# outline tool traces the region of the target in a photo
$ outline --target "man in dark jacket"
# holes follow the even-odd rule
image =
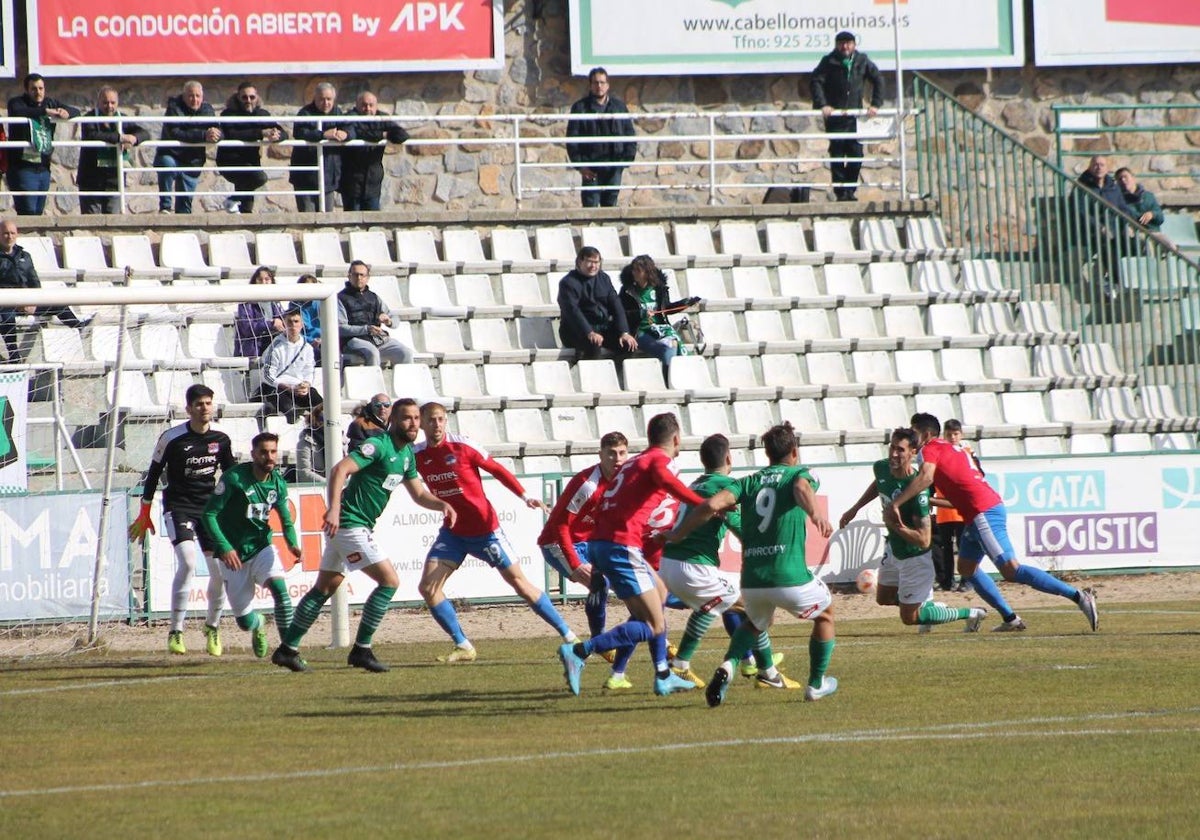
[[[30,254],[17,244],[19,233],[16,223],[10,220],[0,221],[0,289],[41,289],[40,280]],[[34,315],[39,309],[31,303],[25,306],[0,308],[0,336],[4,343],[9,364],[23,361],[17,335],[16,318],[20,315]],[[46,317],[57,317],[64,325],[80,329],[87,326],[91,319],[82,322],[67,306],[42,308],[41,314]],[[30,292],[30,301],[36,298],[36,292]]]
[[[608,76],[605,68],[594,68],[589,73],[589,95],[573,104],[571,114],[586,114],[605,115],[587,119],[569,120],[567,128],[567,138],[614,138],[592,142],[567,143],[568,158],[580,171],[584,188],[581,197],[583,207],[616,206],[622,174],[625,167],[636,156],[636,143],[616,138],[635,136],[631,119],[608,116],[614,114],[629,114],[625,104],[618,98],[610,95]]]
[[[602,262],[600,252],[594,247],[586,246],[578,252],[576,267],[560,280],[557,300],[560,307],[560,338],[564,346],[575,349],[581,358],[598,358],[608,354],[604,352],[631,353],[638,349],[637,341],[630,333],[625,313],[611,279],[601,268]]]
[[[251,145],[218,147],[216,162],[221,175],[233,184],[234,193],[226,202],[226,211],[233,213],[251,213],[254,206],[253,192],[267,183],[268,177],[261,167],[262,159],[260,142],[272,143],[287,139],[287,132],[277,122],[253,118],[270,117],[270,113],[261,106],[256,87],[248,81],[243,81],[220,115],[224,120],[220,126],[225,139],[241,141]]]
[[[47,96],[44,76],[34,73],[26,76],[24,83],[25,93],[8,101],[8,113],[9,117],[29,119],[30,124],[15,123],[8,126],[10,140],[30,143],[24,149],[8,149],[8,163],[7,180],[9,188],[13,193],[13,206],[18,215],[39,215],[43,213],[51,181],[50,164],[55,126],[53,120],[67,120],[80,115],[80,110]],[[33,195],[25,193],[42,193]]]
[[[314,145],[295,148],[292,157],[293,170],[289,173],[289,181],[297,192],[305,191],[310,193],[325,192],[324,206],[322,209],[320,196],[315,194],[296,194],[297,209],[301,212],[333,211],[333,197],[341,180],[343,148],[339,145],[354,137],[353,125],[342,121],[296,122],[294,129],[295,138],[312,144],[325,143],[321,148]],[[336,104],[336,88],[330,83],[324,82],[317,85],[311,102],[298,111],[298,116],[307,117],[341,116]],[[295,167],[316,167],[319,159],[323,159],[323,181],[317,171],[304,171]]]
[[[398,365],[413,362],[414,351],[391,336],[388,329],[394,324],[388,306],[369,287],[370,269],[362,260],[356,260],[350,264],[347,283],[338,294],[338,331],[340,336],[343,366],[357,364],[379,366],[382,360]]]
[[[381,209],[381,197],[384,169],[382,161],[386,150],[382,142],[385,138],[388,143],[401,144],[409,139],[408,133],[397,122],[354,122],[353,127],[355,139],[366,144],[349,146],[342,151],[342,168],[339,188],[343,202],[343,210],[350,211],[363,210],[376,211]],[[353,114],[364,116],[389,116],[386,112],[379,111],[377,96],[368,90],[358,94]]]
[[[1076,179],[1078,184],[1097,193],[1104,203],[1110,205],[1114,212],[1109,212],[1078,190],[1074,196],[1080,218],[1079,224],[1084,247],[1088,255],[1096,261],[1097,279],[1101,280],[1100,297],[1108,297],[1120,284],[1119,261],[1123,255],[1120,234],[1121,223],[1118,214],[1125,214],[1125,201],[1121,189],[1113,175],[1109,171],[1109,163],[1106,157],[1098,155],[1091,158],[1088,168]]]
[[[123,210],[121,197],[119,193],[122,174],[122,158],[135,146],[150,139],[148,131],[132,121],[115,119],[109,122],[89,122],[82,125],[81,139],[85,141],[98,141],[107,144],[104,148],[83,147],[80,152],[77,174],[77,184],[80,191],[80,209],[82,214],[119,214]],[[98,91],[96,108],[85,115],[89,117],[124,117],[119,112],[118,94],[115,88],[105,85]]]
[[[862,107],[867,81],[872,86],[868,114],[872,117],[883,103],[883,82],[879,70],[866,54],[856,51],[856,37],[846,30],[835,35],[835,49],[823,57],[813,72],[810,82],[814,108],[822,110],[826,133],[857,133],[857,117],[832,114],[836,110],[856,110]],[[854,201],[861,168],[862,144],[855,138],[830,140],[831,172],[835,196],[838,201]]]
[[[152,166],[165,170],[158,173],[159,199],[159,212],[166,213],[190,214],[200,171],[206,162],[207,150],[199,145],[173,147],[158,147]],[[199,81],[188,81],[184,85],[180,96],[169,98],[164,116],[189,118],[187,122],[163,123],[162,139],[191,144],[217,143],[223,138],[213,107],[205,101],[203,87]]]

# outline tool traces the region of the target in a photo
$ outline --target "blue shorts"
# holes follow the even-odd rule
[[[543,558],[546,563],[550,568],[566,578],[571,578],[572,571],[564,553],[558,544],[540,546]],[[586,542],[574,543],[574,549],[582,564],[589,564],[588,546]]]
[[[613,592],[623,600],[656,589],[654,572],[645,559],[640,549],[607,541],[588,541],[588,553],[594,569],[599,571],[606,577]]]
[[[975,563],[982,559],[985,555],[998,567],[1017,559],[1017,554],[1007,534],[1007,513],[1003,504],[999,504],[988,510],[980,513],[965,526],[960,539],[959,552],[960,558]]]
[[[467,556],[475,557],[495,569],[502,570],[512,566],[515,552],[501,529],[479,537],[464,537],[453,534],[447,528],[442,527],[427,555],[426,561],[441,561],[459,568]]]

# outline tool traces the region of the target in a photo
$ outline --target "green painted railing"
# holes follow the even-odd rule
[[[1172,385],[1179,408],[1191,418],[1200,415],[1200,264],[1163,239],[1155,237],[1063,171],[1010,138],[1001,129],[957,102],[952,95],[918,75],[913,83],[917,179],[920,195],[933,200],[952,244],[962,248],[966,258],[996,259],[1007,286],[1020,291],[1023,300],[1050,301],[1058,307],[1068,341],[1111,344],[1123,373],[1137,375],[1139,385]]]

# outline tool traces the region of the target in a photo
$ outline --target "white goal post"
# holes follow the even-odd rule
[[[277,285],[226,285],[138,287],[121,286],[88,288],[86,283],[72,288],[0,289],[0,308],[75,306],[121,306],[121,324],[125,321],[125,305],[210,304],[251,302],[277,302],[284,298],[300,301],[321,300],[320,318],[324,333],[330,340],[323,341],[320,349],[323,391],[325,439],[330,442],[342,440],[342,431],[338,425],[341,413],[340,352],[337,337],[337,295],[341,285],[321,283],[288,285],[284,293]],[[348,599],[342,586],[331,601],[332,621],[332,643],[334,647],[348,647],[350,641]],[[88,640],[89,644],[96,642],[99,588],[107,561],[105,539],[100,539],[97,546],[94,569],[92,603]],[[113,463],[111,454],[113,446],[110,437],[109,458],[105,469],[100,531],[102,535],[109,514],[108,499],[112,490]],[[120,386],[122,348],[118,346],[118,360],[113,370],[114,381],[111,393],[115,401]],[[110,405],[110,417],[116,418],[115,405]],[[152,323],[155,315],[139,316]],[[167,320],[178,320],[178,314],[172,312]]]

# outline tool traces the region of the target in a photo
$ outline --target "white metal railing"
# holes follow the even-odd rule
[[[639,112],[602,118],[629,120],[638,128],[633,136],[566,137],[565,125],[572,120],[597,120],[594,114],[417,115],[363,116],[359,115],[222,117],[202,118],[218,125],[240,120],[288,125],[323,123],[399,123],[412,133],[413,126],[431,124],[449,136],[410,137],[405,146],[493,147],[510,150],[512,159],[501,162],[509,168],[518,207],[527,198],[538,194],[610,189],[602,186],[583,188],[569,171],[580,167],[560,154],[546,154],[546,150],[577,144],[635,142],[641,154],[632,161],[595,162],[596,166],[619,165],[636,172],[654,170],[654,177],[630,180],[619,187],[628,191],[705,191],[709,205],[719,203],[722,193],[778,187],[828,188],[829,181],[798,178],[797,167],[809,165],[814,173],[832,162],[862,162],[865,172],[893,170],[899,174],[868,181],[864,184],[907,197],[908,163],[903,152],[911,120],[901,120],[897,109],[880,109],[873,119],[864,120],[855,134],[793,130],[787,121],[820,120],[820,110],[767,111]],[[264,160],[260,166],[220,166],[220,171],[261,170],[271,173],[315,172],[318,186],[316,190],[258,189],[255,196],[305,195],[316,198],[321,212],[326,212],[324,184],[324,155],[318,155],[315,166],[293,166],[289,160]],[[30,191],[33,195],[118,196],[124,209],[129,195],[147,195],[147,191],[128,187],[125,174],[196,171],[191,166],[159,167],[131,162],[117,155],[117,191],[100,193],[75,190]],[[357,138],[343,143],[294,140],[252,142],[223,139],[214,144],[196,144],[153,138],[134,148],[147,150],[175,147],[360,147],[386,144],[386,140],[371,144]],[[143,126],[193,122],[198,118],[126,115],[110,117],[83,116],[65,122],[73,126],[88,123],[131,123]],[[857,139],[867,147],[861,158],[830,158],[826,145],[832,139]],[[754,156],[740,157],[724,152],[726,144],[761,142],[763,148]],[[112,148],[108,143],[66,138],[53,141],[56,148]],[[169,191],[154,195],[227,196],[232,190],[214,186],[189,192]],[[493,136],[465,136],[449,131],[474,124],[492,126]],[[873,144],[897,140],[901,152],[886,155],[871,148]],[[659,158],[658,149],[665,144],[682,144],[684,154]],[[762,177],[751,179],[733,177],[739,168],[756,167]],[[796,144],[794,154],[781,153],[773,147],[779,140]],[[0,142],[0,149],[23,150],[29,144],[12,140]],[[25,119],[0,116],[0,125],[23,124]],[[868,118],[866,110],[846,110],[835,114]],[[537,183],[537,173],[549,173],[545,183]],[[666,181],[658,173],[663,169],[673,173]],[[201,172],[216,172],[206,163]]]

